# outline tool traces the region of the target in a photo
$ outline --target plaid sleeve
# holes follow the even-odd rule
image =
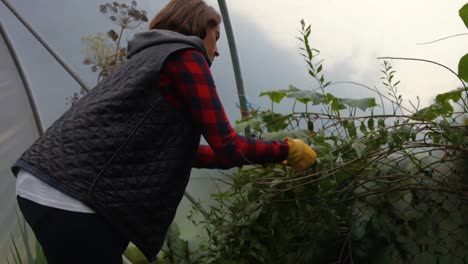
[[[238,135],[231,126],[219,98],[210,69],[202,54],[198,51],[191,49],[180,51],[165,63],[165,74],[167,74],[172,84],[173,93],[176,94],[182,104],[189,109],[193,121],[200,129],[209,146],[200,146],[193,167],[200,168],[221,168],[225,169],[246,164],[263,164],[280,162],[286,159],[289,149],[288,144],[284,141],[268,140],[262,140]]]

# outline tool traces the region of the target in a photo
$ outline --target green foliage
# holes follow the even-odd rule
[[[289,91],[287,91],[287,97],[289,98],[293,98],[304,104],[306,104],[310,102],[314,105],[318,105],[323,102],[324,98],[323,94],[308,90],[301,90],[291,85],[289,89]]]
[[[459,14],[464,23],[467,28],[468,28],[468,3],[466,4],[459,10]]]
[[[301,37],[298,37],[298,40],[302,42],[304,46],[299,50],[303,51],[301,54],[307,64],[308,68],[308,74],[312,77],[318,82],[319,86],[322,90],[326,87],[332,83],[330,82],[326,82],[325,77],[322,71],[323,69],[322,60],[316,63],[314,59],[320,54],[320,51],[311,47],[309,39],[311,32],[311,25],[306,27],[305,21],[301,19],[301,32],[300,30]]]
[[[458,73],[461,78],[466,82],[468,82],[468,54],[467,54],[461,58],[458,67]],[[468,3],[467,3],[459,10],[459,14],[465,25],[468,29]]]
[[[457,103],[461,100],[463,95],[468,89],[461,88],[445,93],[436,95],[435,103],[431,105],[416,112],[413,117],[415,119],[427,121],[431,121],[439,117],[451,117],[454,113],[454,108],[452,103]]]
[[[461,78],[466,82],[468,82],[468,53],[461,58],[458,66],[458,70],[460,78]]]
[[[306,105],[311,102],[314,105],[322,105],[328,108],[325,110],[336,114],[337,119],[340,115],[340,111],[345,110],[355,111],[355,109],[359,109],[363,111],[372,110],[377,106],[375,98],[364,98],[360,99],[340,98],[328,93],[323,93],[306,90],[301,90],[291,85],[288,90],[279,90],[263,92],[260,96],[268,95],[272,102],[279,103],[286,98],[291,98],[300,103]],[[270,111],[256,111],[248,118],[236,122],[235,128],[238,132],[242,132],[248,126],[252,128],[254,133],[260,138],[264,137],[265,132],[276,132],[284,130],[293,131],[300,127],[301,119],[307,118],[308,130],[312,132],[314,125],[313,119],[317,119],[321,114],[315,113],[311,113],[291,114],[285,115],[274,112]],[[349,130],[353,130],[354,122],[347,123],[346,127]],[[330,115],[329,117],[334,117]]]
[[[332,83],[325,80],[323,67],[318,50],[311,48],[309,40],[312,28],[301,21],[301,55],[305,60],[309,74],[320,86],[315,90],[302,90],[292,85],[287,89],[262,92],[261,96],[268,96],[272,103],[271,109],[264,111],[258,109],[248,118],[237,122],[236,129],[240,132],[247,126],[251,127],[256,137],[266,139],[281,139],[286,136],[300,138],[311,144],[318,154],[318,162],[312,169],[296,174],[283,164],[264,166],[245,166],[232,176],[229,189],[212,195],[217,202],[199,224],[207,231],[208,239],[202,248],[206,254],[200,261],[208,263],[461,263],[468,260],[468,228],[466,195],[467,185],[463,185],[468,174],[465,164],[468,156],[467,107],[466,88],[461,88],[437,95],[433,104],[425,108],[410,111],[403,106],[403,97],[397,92],[400,82],[396,80],[396,72],[387,60],[382,65],[383,91],[375,91],[382,102],[381,109],[375,98],[340,98],[327,91],[326,87]],[[283,103],[287,100],[293,100],[293,111],[289,114],[274,113],[273,104]],[[306,105],[306,112],[295,112],[296,102]],[[389,102],[392,106],[391,114],[386,114],[384,104]],[[320,107],[320,111],[309,111],[308,106]],[[464,114],[464,124],[459,121]]]
[[[124,256],[133,264],[148,264],[148,262],[146,258],[143,254],[133,243],[129,243],[124,253]]]
[[[166,235],[166,240],[164,245],[157,257],[157,259],[151,264],[193,264],[197,263],[201,256],[201,255],[194,254],[191,250],[187,241],[180,238],[180,232],[178,227],[176,223],[172,223]],[[130,243],[124,253],[125,257],[133,264],[147,264],[149,263],[146,258],[143,254],[134,244]]]
[[[390,63],[386,61],[385,60],[382,66],[384,69],[380,71],[385,75],[380,78],[383,82],[384,87],[387,89],[387,95],[389,95],[391,99],[390,100],[392,107],[394,116],[396,114],[397,114],[398,109],[402,114],[403,112],[402,105],[403,101],[402,96],[398,94],[398,86],[400,83],[400,81],[394,81],[396,71],[394,70],[393,69]]]
[[[47,261],[43,253],[41,246],[36,239],[35,242],[34,248],[31,248],[30,244],[29,231],[27,227],[27,224],[24,218],[17,213],[17,219],[18,219],[21,236],[22,245],[21,250],[13,237],[10,233],[11,239],[11,258],[13,262],[11,262],[9,257],[6,258],[6,262],[9,263],[21,264],[25,263],[30,264],[47,264]],[[26,255],[26,257],[23,256]]]
[[[282,91],[266,91],[268,92],[264,92],[260,93],[260,96],[268,96],[270,100],[277,104],[281,102],[282,100],[286,95],[287,94]]]
[[[318,188],[311,190],[278,191],[293,186],[285,181],[294,176],[284,169],[286,168],[277,167],[269,169],[267,175],[263,169],[253,167],[241,170],[234,179],[236,187],[226,192],[214,196],[221,206],[213,208],[207,217],[209,240],[207,263],[299,263],[296,261],[302,259],[305,263],[309,263],[313,260],[322,263],[317,257],[317,252],[323,260],[330,259],[333,255],[324,252],[333,252],[334,248],[340,245],[335,240],[336,236],[346,236],[346,228],[340,220],[344,217],[341,212],[332,212],[326,209],[328,205],[334,201],[321,201],[319,197],[309,197],[309,191],[319,192]],[[291,208],[300,208],[301,214],[291,214]],[[319,210],[310,204],[319,202],[323,206]],[[273,192],[265,193],[265,189],[278,190]],[[297,250],[307,247],[306,251]]]
[[[162,251],[163,252],[162,256],[158,258],[158,263],[165,264],[176,264],[174,263],[187,264],[192,263],[190,257],[191,251],[190,253],[188,242],[184,240],[180,239],[180,232],[178,227],[174,222],[170,227],[167,233],[166,238],[165,246]]]
[[[353,99],[345,98],[340,100],[341,103],[349,107],[352,107],[361,109],[362,111],[366,111],[367,109],[372,108],[377,106],[375,98],[371,98]]]

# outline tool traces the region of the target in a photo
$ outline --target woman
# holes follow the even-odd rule
[[[154,260],[164,241],[165,235],[183,195],[192,168],[229,168],[246,164],[265,164],[285,161],[295,169],[302,170],[315,163],[316,154],[308,145],[299,140],[266,141],[240,136],[231,128],[218,96],[209,67],[219,53],[216,44],[220,34],[221,16],[201,0],[171,0],[151,22],[149,31],[137,34],[128,44],[128,61],[99,84],[64,114],[21,156],[12,169],[17,178],[17,191],[20,208],[42,246],[49,263],[121,263],[121,255],[131,240],[150,261]],[[198,146],[202,134],[210,146]]]

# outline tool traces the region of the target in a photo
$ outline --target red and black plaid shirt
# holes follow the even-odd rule
[[[229,122],[216,90],[215,84],[209,67],[201,52],[191,49],[176,52],[169,57],[161,73],[159,86],[164,97],[169,103],[177,107],[185,107],[190,113],[193,121],[200,129],[209,146],[199,146],[195,162],[192,167],[199,168],[228,168],[248,164],[261,164],[281,162],[286,159],[289,149],[287,143],[283,141],[267,141],[238,135]]]

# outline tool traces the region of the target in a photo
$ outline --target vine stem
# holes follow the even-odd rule
[[[422,43],[418,43],[415,45],[425,45],[437,42],[451,38],[465,35],[468,35],[468,33],[460,33],[462,34],[457,34],[445,37],[435,40],[427,42]]]

